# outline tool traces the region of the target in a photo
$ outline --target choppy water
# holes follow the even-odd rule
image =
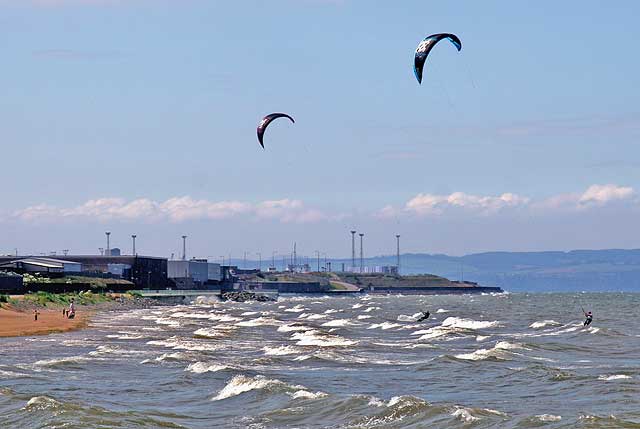
[[[620,294],[509,294],[474,296],[383,296],[282,298],[278,303],[221,303],[157,308],[99,315],[89,330],[45,337],[0,339],[0,426],[25,428],[46,427],[85,428],[100,427],[275,428],[285,427],[374,428],[529,427],[588,428],[640,427],[640,294]],[[583,329],[580,306],[595,310],[593,327]],[[432,318],[422,323],[414,322],[422,309],[430,309]]]

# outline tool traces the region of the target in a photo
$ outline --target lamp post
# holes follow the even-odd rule
[[[364,233],[361,233],[359,234],[360,238],[360,272],[361,274],[364,273],[363,251],[363,239]]]
[[[137,255],[136,250],[136,239],[137,235],[133,234],[132,236],[131,234],[132,240],[132,255],[135,256]]]
[[[187,235],[182,235],[183,245],[183,252],[182,259],[183,261],[186,260],[186,241]]]
[[[352,236],[352,261],[351,270],[354,271],[355,271],[355,236],[356,232],[357,231],[354,230],[350,231]]]
[[[396,235],[397,243],[397,270],[399,276],[400,274],[400,235],[398,234]]]
[[[110,245],[110,238],[111,232],[105,232],[106,238],[106,248],[105,253],[107,256],[111,256]]]

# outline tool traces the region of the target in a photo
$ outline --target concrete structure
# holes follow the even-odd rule
[[[197,260],[193,259],[188,261],[182,260],[168,260],[167,271],[168,278],[174,281],[179,288],[194,287],[202,287],[209,279],[209,264],[204,260]]]
[[[212,263],[208,262],[208,281],[211,281],[218,282],[222,281],[222,272],[221,265],[217,263]]]

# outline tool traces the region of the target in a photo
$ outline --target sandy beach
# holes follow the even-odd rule
[[[64,332],[85,327],[89,320],[92,312],[77,312],[75,319],[68,319],[62,315],[62,309],[55,310],[51,309],[39,309],[38,320],[34,320],[34,315],[33,310],[19,311],[12,308],[4,307],[0,309],[0,337],[8,337],[38,335],[44,335],[57,332]]]

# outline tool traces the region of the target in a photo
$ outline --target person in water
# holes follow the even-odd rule
[[[588,326],[592,323],[593,317],[592,313],[593,312],[589,311],[584,313],[586,318],[584,322],[583,326]]]
[[[427,312],[423,312],[423,315],[416,321],[419,322],[424,321],[430,317],[430,313],[428,310]]]

